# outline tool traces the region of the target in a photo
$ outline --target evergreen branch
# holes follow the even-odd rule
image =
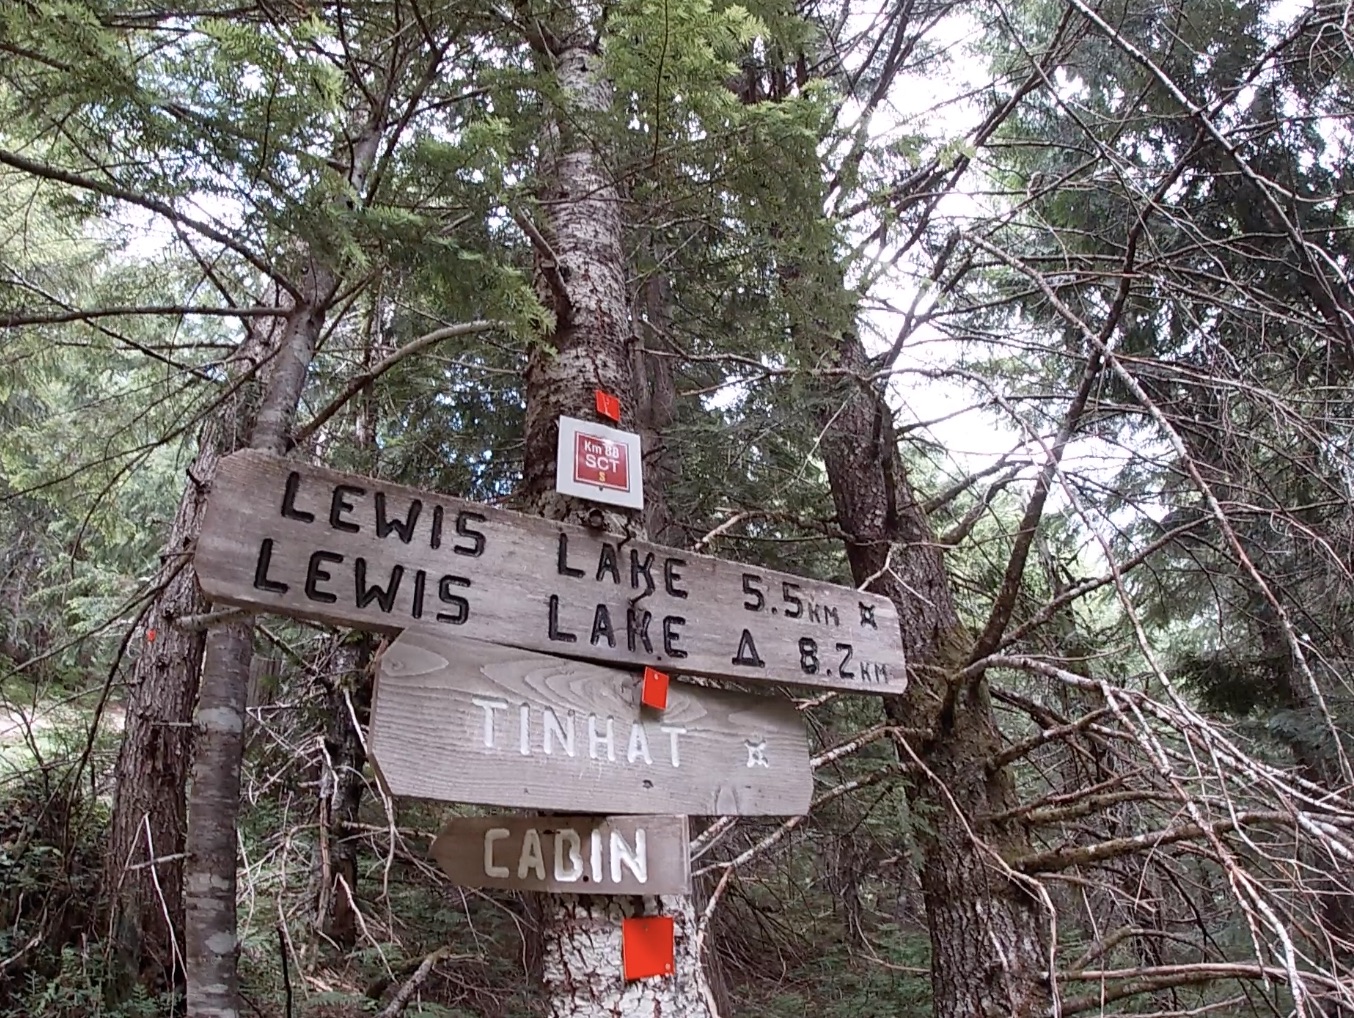
[[[544,276],[556,303],[555,314],[557,323],[565,323],[569,320],[572,304],[561,269],[559,257],[552,246],[528,216],[513,210],[511,214],[512,218],[528,237],[537,253],[536,264]]]
[[[1278,198],[1294,204],[1301,197],[1271,177],[1257,171],[1243,153],[1240,145],[1229,138],[1218,126],[1208,106],[1194,102],[1176,81],[1142,49],[1127,38],[1081,0],[1069,0],[1069,4],[1099,29],[1124,53],[1148,72],[1184,109],[1192,120],[1227,153],[1241,176],[1258,191],[1262,201],[1271,211],[1279,229],[1284,233],[1312,277],[1318,281],[1326,300],[1338,307],[1340,302],[1322,266],[1323,262],[1334,270],[1338,284],[1348,290],[1350,281],[1338,262],[1310,242]],[[1300,37],[1312,12],[1308,11],[1280,44],[1265,54],[1254,70],[1255,75],[1278,50]],[[1348,334],[1352,323],[1346,318],[1334,323]]]
[[[292,439],[295,446],[304,443],[354,397],[403,360],[428,348],[445,339],[460,337],[503,327],[504,323],[492,320],[477,320],[432,331],[409,342],[384,358],[371,368],[352,377],[337,396],[321,410],[306,424],[295,430]]]
[[[1060,609],[1102,587],[1108,586],[1116,582],[1113,571],[1099,576],[1084,579],[1062,590],[1036,613],[1006,634],[1000,644],[999,649],[1009,647],[1017,643],[1035,629],[1051,620]],[[1121,576],[1142,565],[1155,553],[1186,536],[1192,531],[1203,527],[1207,521],[1202,518],[1170,529],[1163,535],[1141,548],[1133,555],[1118,562],[1117,570]]]
[[[87,323],[94,330],[152,359],[181,371],[187,372],[204,381],[215,382],[214,378],[200,367],[181,363],[140,342],[95,322],[97,318],[109,316],[96,314],[88,317]],[[67,307],[68,312],[76,316],[64,320],[79,321],[81,313],[40,286],[23,279],[7,281],[24,289],[30,290],[47,300]],[[5,319],[0,319],[0,328],[8,328],[10,323],[16,316],[11,315]],[[65,313],[46,316],[52,319],[54,324],[59,323]]]
[[[221,307],[198,307],[187,305],[147,305],[143,306],[117,306],[102,308],[83,309],[73,308],[66,311],[43,314],[17,312],[0,316],[0,329],[10,329],[39,325],[51,325],[92,320],[109,317],[134,316],[186,316],[190,315],[245,318],[256,317],[282,317],[289,313],[288,309],[271,306],[261,306],[241,308]]]
[[[1042,826],[1066,822],[1099,813],[1110,807],[1131,802],[1174,802],[1174,794],[1168,795],[1164,789],[1155,789],[1126,790],[1094,796],[1060,807],[1042,806],[1018,812],[1029,826]]]
[[[62,183],[134,205],[155,213],[175,223],[180,224],[234,252],[274,281],[299,301],[302,297],[300,291],[274,268],[243,244],[228,234],[207,223],[186,215],[165,202],[103,181],[69,171],[6,149],[0,149],[0,164],[40,178]]]
[[[986,765],[988,773],[995,773],[1011,763],[1050,741],[1054,741],[1075,733],[1093,724],[1098,720],[1111,712],[1108,707],[1084,715],[1075,722],[1044,730],[1008,747],[994,756]]]
[[[967,538],[987,510],[998,493],[1016,478],[1023,467],[1019,465],[1009,468],[1003,475],[988,486],[982,495],[951,530],[937,537],[936,544],[943,548],[953,548]]]
[[[1021,521],[1000,589],[983,630],[975,644],[968,663],[973,664],[997,649],[1014,612],[1031,546],[1049,494],[1058,475],[1066,448],[1078,429],[1107,360],[1132,288],[1138,245],[1146,230],[1150,211],[1156,207],[1183,172],[1194,149],[1191,145],[1189,150],[1177,159],[1129,230],[1125,243],[1119,285],[1099,331],[1095,333],[1083,327],[1089,348],[1078,389],[1069,405],[1052,446],[1039,442],[1045,450],[1046,459]],[[1042,275],[1028,271],[1007,253],[980,236],[968,233],[967,237],[974,245],[1019,271],[1024,271],[1036,285],[1046,288],[1048,284]]]
[[[1005,468],[1011,461],[1011,454],[1004,454],[990,465],[980,470],[964,476],[950,486],[927,499],[922,506],[923,513],[930,516],[952,501],[981,479]],[[1030,465],[1030,460],[1020,460],[1011,469],[1016,471]]]

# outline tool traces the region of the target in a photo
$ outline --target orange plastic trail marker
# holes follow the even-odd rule
[[[643,675],[641,695],[642,704],[660,711],[666,709],[668,697],[669,677],[666,673],[658,671],[651,667],[646,666]]]
[[[624,979],[630,981],[653,977],[672,976],[674,967],[674,918],[669,916],[629,917],[622,920],[622,955]]]
[[[621,406],[619,398],[600,390],[595,390],[596,409],[599,414],[617,423],[621,421]]]

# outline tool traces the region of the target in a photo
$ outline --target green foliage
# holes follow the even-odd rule
[[[11,776],[0,773],[0,955],[7,963],[0,975],[0,1018],[25,1018],[36,1015],[55,1018],[148,1018],[162,1014],[166,1002],[139,990],[117,1009],[105,1006],[104,994],[109,968],[96,943],[82,936],[94,921],[109,805],[91,794],[88,779],[75,775],[60,758],[51,758],[42,767]],[[79,730],[67,730],[58,742],[76,743],[84,738]],[[2,746],[0,753],[9,754],[11,747]]]
[[[1000,395],[1027,436],[1053,434],[1084,368],[1086,341],[1062,308],[1099,327],[1123,284],[1124,236],[1145,229],[1112,338],[1226,503],[1234,527],[1226,535],[1123,381],[1104,373],[1073,439],[1128,453],[1104,471],[1064,467],[1020,578],[1011,625],[1040,622],[1010,648],[1080,675],[1157,691],[1147,652],[1161,652],[1192,706],[1246,719],[1236,732],[1280,756],[1334,757],[1327,719],[1302,698],[1281,628],[1236,553],[1239,545],[1318,652],[1321,688],[1340,689],[1348,659],[1348,366],[1337,330],[1311,310],[1313,268],[1264,214],[1263,196],[1149,70],[1100,31],[1074,34],[1051,87],[1034,88],[990,145],[951,123],[879,127],[842,113],[889,83],[894,22],[937,16],[931,5],[892,11],[847,72],[838,12],[767,0],[626,0],[607,8],[602,66],[616,92],[612,111],[566,124],[604,158],[622,196],[632,332],[650,346],[645,376],[670,372],[676,405],[660,436],[677,468],[663,493],[683,544],[725,526],[703,551],[850,584],[820,445],[822,422],[862,380],[828,380],[826,359],[870,299],[910,272],[938,310],[931,324],[967,341],[962,370]],[[280,306],[322,266],[336,284],[297,424],[351,396],[293,455],[425,488],[498,503],[521,478],[524,363],[556,324],[533,274],[549,257],[517,224],[542,221],[556,148],[546,117],[562,100],[530,38],[533,6],[425,5],[358,3],[224,16],[185,12],[161,21],[137,3],[0,4],[0,150],[60,167],[88,186],[0,169],[0,312],[34,322],[0,332],[0,530],[0,654],[14,663],[51,653],[23,677],[34,698],[103,683],[151,577],[201,429],[276,316],[133,312],[132,307]],[[333,951],[309,931],[319,844],[315,797],[332,643],[309,626],[270,621],[265,636],[290,662],[251,736],[240,835],[247,861],[241,968],[251,998],[276,1007],[285,991],[279,924],[331,991],[309,994],[308,1008],[372,1012],[372,988],[442,946],[469,960],[407,1013],[447,1015],[524,1012],[518,902],[505,896],[458,896],[421,865],[441,810],[402,807],[392,819],[367,790],[353,897],[369,921],[351,951]],[[883,738],[823,769],[820,786],[868,780],[867,792],[819,809],[782,855],[750,865],[720,916],[744,1014],[908,1017],[929,1012],[929,942],[898,906],[917,845],[940,815],[911,809],[893,773],[899,750]],[[1337,57],[1318,25],[1302,29],[1305,58],[1250,72],[1272,41],[1264,4],[1115,3],[1096,8],[1211,115],[1225,116],[1242,155],[1291,199],[1292,220],[1328,264],[1348,265],[1350,163],[1314,123],[1348,108],[1350,75],[1312,70]],[[73,841],[30,825],[0,843],[1,959],[39,931],[33,900],[91,900],[102,806],[67,788],[13,792],[20,818],[62,799],[83,804]],[[1006,576],[1032,486],[1026,480],[989,493],[979,483],[933,512],[963,624],[980,629]],[[1,1013],[138,1018],[166,1004],[138,991],[110,1012],[99,989],[119,976],[62,929],[33,950]],[[1094,692],[1025,671],[991,671],[1000,737],[1014,741],[1098,706]],[[1000,80],[974,101],[998,111],[1068,13],[1057,4],[1019,2],[980,43]],[[1005,192],[980,226],[921,210],[970,163]],[[1071,763],[1049,751],[992,774],[1032,800],[1076,793],[1079,742]],[[830,747],[883,722],[879,703],[844,697],[806,712],[817,747]],[[924,499],[955,481],[953,463],[910,433],[902,443],[914,493]],[[350,394],[350,382],[442,325],[484,320],[494,325],[427,348]],[[1049,610],[1056,598],[1178,527],[1131,575]],[[1207,917],[1209,946],[1228,958],[1250,951],[1245,928],[1219,907]],[[965,245],[979,235],[1038,269],[1057,301],[1021,274]],[[1114,835],[1173,822],[1152,804],[1112,818]],[[1097,816],[1047,838],[1108,838]],[[357,172],[350,155],[373,132],[380,136],[370,165]],[[925,38],[904,56],[919,67],[943,57]],[[1196,745],[1144,726],[1182,760]],[[1077,952],[1092,944],[1083,927],[1059,925]],[[38,752],[59,761],[72,746],[43,740]],[[889,265],[899,244],[916,265]]]

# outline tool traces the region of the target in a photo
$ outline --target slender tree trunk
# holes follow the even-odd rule
[[[219,639],[208,638],[198,710],[198,741],[189,806],[187,848],[190,864],[185,881],[189,1018],[239,1018],[236,904],[236,824],[238,813],[240,765],[244,746],[245,702],[254,622],[250,619],[224,626]],[[340,283],[337,266],[322,258],[314,248],[306,244],[302,299],[292,308],[270,370],[249,447],[279,455],[286,453],[289,431],[322,330]],[[360,130],[341,147],[350,154],[348,180],[356,194],[362,195],[381,142],[390,95],[386,95]]]
[[[196,721],[197,742],[193,765],[186,847],[189,860],[184,882],[188,1006],[190,1018],[239,1018],[236,922],[236,845],[241,763],[243,755],[246,698],[254,627],[252,618],[216,626],[207,635]],[[337,282],[334,272],[319,266],[306,275],[305,299],[292,310],[271,367],[249,446],[279,455],[285,451],[286,438]]]
[[[238,979],[236,969],[236,827],[242,754],[233,750],[243,742],[247,679],[252,653],[253,621],[240,621],[214,627],[207,634],[204,661],[204,681],[196,717],[198,737],[190,796],[190,824],[186,841],[190,860],[185,875],[185,927],[188,1007],[191,1018],[238,1018]],[[229,858],[229,872],[217,861]]]
[[[104,896],[119,964],[111,997],[121,1000],[132,976],[150,988],[180,984],[183,978],[185,793],[192,749],[192,718],[206,633],[180,628],[175,621],[207,610],[190,562],[218,459],[238,448],[252,410],[253,380],[235,378],[240,387],[203,427],[162,559],[158,580],[165,585],[146,616],[128,691],[124,734],[115,770],[114,802],[104,868]],[[270,344],[269,329],[248,335],[238,362],[250,367]]]
[[[625,282],[622,217],[617,192],[585,128],[574,125],[611,110],[611,84],[597,71],[600,60],[592,26],[578,21],[568,11],[532,42],[545,71],[553,74],[565,106],[555,118],[543,173],[548,190],[540,196],[544,219],[539,228],[548,250],[537,251],[538,285],[557,318],[550,342],[554,355],[536,348],[528,365],[524,497],[527,510],[554,519],[604,526],[609,531],[644,535],[641,514],[611,510],[597,514],[593,504],[554,492],[558,416],[593,417],[594,389],[602,389],[621,398],[624,425],[634,426],[636,389]],[[627,1015],[706,1016],[713,1014],[695,943],[695,913],[690,897],[653,898],[540,895],[535,903],[541,926],[539,949],[549,1014],[561,1018],[614,1018]],[[660,913],[676,918],[676,954],[673,975],[626,984],[621,973],[620,916]]]
[[[654,493],[645,502],[645,524],[650,540],[660,544],[677,546],[684,545],[665,496],[680,476],[680,467],[670,443],[669,430],[675,418],[676,388],[672,358],[663,355],[672,352],[668,336],[670,321],[670,282],[665,274],[658,272],[645,281],[636,304],[639,313],[633,323],[637,420],[642,442],[645,491]],[[661,261],[660,252],[655,251],[655,262]]]
[[[676,417],[676,379],[672,357],[662,355],[673,350],[669,334],[671,319],[671,281],[665,273],[656,272],[645,281],[635,302],[639,313],[632,317],[633,354],[636,395],[636,426],[641,436],[644,455],[644,526],[650,541],[675,547],[690,547],[678,525],[668,497],[682,472],[669,431]],[[705,957],[697,960],[710,993],[711,1008],[715,1015],[728,1013],[730,1005],[728,988],[712,928],[704,933]],[[716,873],[693,878],[692,897],[695,909],[701,915],[720,879]],[[717,818],[698,816],[688,818],[693,834]],[[655,264],[662,264],[660,249],[653,251]],[[702,678],[686,677],[686,681],[703,684]]]
[[[857,375],[835,392],[821,420],[825,430],[822,449],[854,579],[889,597],[898,608],[911,681],[906,695],[886,699],[886,712],[897,724],[932,729],[932,738],[902,751],[919,759],[930,772],[909,786],[911,807],[920,820],[917,837],[923,856],[921,879],[932,948],[933,1013],[943,1018],[1031,1018],[1049,1013],[1045,922],[1039,898],[1000,866],[999,858],[1029,851],[1028,837],[1020,825],[983,820],[1017,805],[1015,789],[1008,770],[988,771],[987,762],[1003,747],[984,680],[960,683],[952,677],[972,644],[959,619],[941,554],[903,467],[892,432],[890,411],[868,377],[869,367],[857,334],[847,330],[835,342],[835,364]]]
[[[184,791],[191,748],[190,722],[205,634],[177,628],[172,619],[202,613],[206,606],[187,561],[200,528],[208,483],[220,455],[208,440],[188,470],[188,480],[171,528],[158,580],[166,585],[147,615],[129,686],[124,734],[115,772],[114,803],[105,867],[105,885],[121,975],[134,975],[146,986],[178,983],[182,978],[182,857],[185,828]]]
[[[315,881],[315,929],[342,950],[350,950],[356,944],[357,844],[355,828],[365,786],[362,772],[367,758],[360,728],[368,725],[374,680],[370,667],[374,639],[368,633],[349,633],[336,636],[327,691],[327,719],[322,748],[316,809],[318,828],[314,863]],[[369,392],[358,398],[352,439],[374,473],[376,454],[376,410]],[[362,370],[367,370],[375,360],[370,339],[379,329],[370,329],[364,352]]]
[[[373,682],[369,667],[373,642],[368,634],[351,634],[340,640],[335,653],[331,686],[328,693],[328,713],[317,807],[319,826],[317,843],[318,871],[316,912],[317,928],[344,951],[352,948],[356,942],[357,844],[354,828],[365,785],[362,773],[367,758],[357,724],[364,725],[368,722]]]

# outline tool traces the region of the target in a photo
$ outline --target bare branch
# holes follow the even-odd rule
[[[352,376],[341,392],[316,414],[313,419],[293,432],[293,441],[299,445],[306,441],[350,400],[402,361],[444,340],[483,332],[502,327],[503,323],[490,320],[477,320],[432,331],[411,341],[388,355],[368,370]]]

